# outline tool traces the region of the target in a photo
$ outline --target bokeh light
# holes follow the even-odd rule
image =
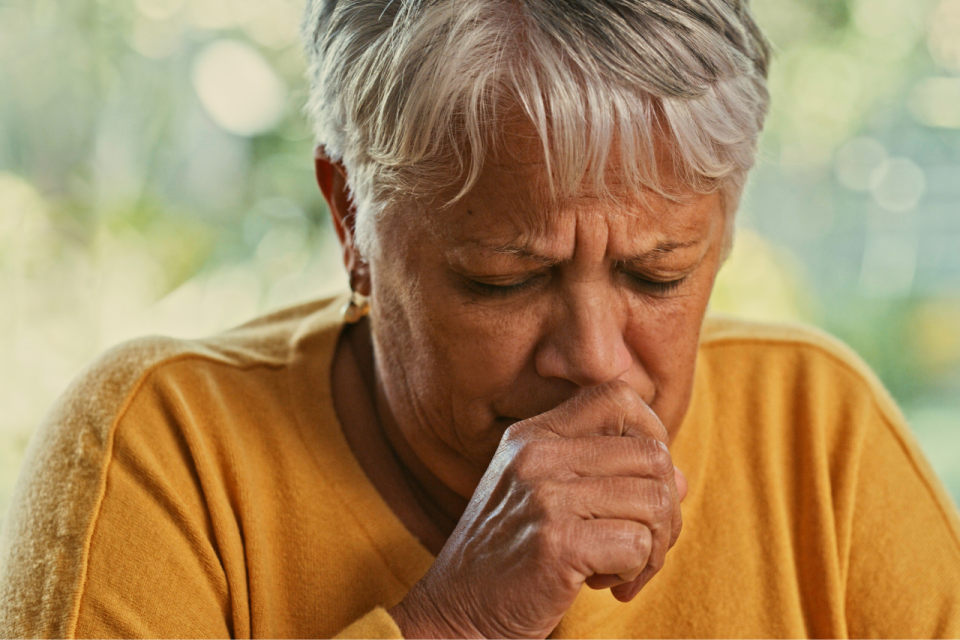
[[[846,142],[838,151],[835,158],[835,170],[838,181],[847,188],[856,191],[868,191],[875,182],[875,177],[883,168],[887,160],[887,153],[882,144],[872,138],[858,137]]]
[[[222,40],[208,45],[198,54],[193,66],[192,82],[202,105],[213,120],[226,131],[243,136],[251,136],[269,131],[279,122],[286,104],[286,87],[261,54],[248,45],[236,41]]]
[[[890,158],[883,161],[872,174],[870,180],[871,193],[875,202],[886,210],[894,212],[904,212],[915,208],[919,202],[926,188],[926,179],[923,171],[918,165],[908,158]]]
[[[940,65],[943,69],[951,71],[960,71],[960,0],[940,0],[930,18],[930,28],[928,42],[929,50],[935,62]]]
[[[935,77],[925,79],[915,86],[910,97],[909,106],[914,116],[920,123],[930,127],[951,128],[960,128],[960,78],[952,77]]]

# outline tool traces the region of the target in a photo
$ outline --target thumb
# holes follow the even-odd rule
[[[682,471],[678,468],[674,466],[676,485],[681,503],[687,495],[688,491],[688,483],[686,478]]]

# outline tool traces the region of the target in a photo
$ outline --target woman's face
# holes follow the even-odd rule
[[[387,216],[378,226],[382,254],[371,262],[372,323],[379,377],[396,425],[419,458],[445,484],[468,499],[491,459],[507,426],[546,411],[586,388],[617,379],[628,383],[657,414],[672,437],[680,426],[691,392],[699,332],[724,245],[725,221],[720,195],[693,195],[680,205],[653,194],[614,201],[583,195],[552,205],[538,195],[544,191],[541,166],[535,163],[487,163],[475,189],[453,206],[428,213]]]

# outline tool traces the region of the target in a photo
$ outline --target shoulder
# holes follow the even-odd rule
[[[838,339],[815,327],[796,323],[772,323],[751,321],[720,314],[710,314],[705,319],[701,333],[701,350],[705,353],[720,352],[725,349],[734,350],[769,358],[806,357],[827,361],[862,378],[875,380],[875,375],[855,352]]]
[[[304,332],[331,324],[327,313],[337,300],[322,300],[266,316],[217,336],[200,340],[184,340],[161,337],[142,338],[111,348],[80,374],[59,399],[32,437],[0,539],[0,636],[69,635],[77,599],[81,589],[89,542],[105,488],[119,423],[125,430],[147,433],[173,426],[174,420],[138,421],[132,426],[123,421],[133,405],[155,406],[155,416],[170,412],[170,407],[183,405],[185,397],[203,398],[230,379],[245,380],[252,376],[235,375],[254,370],[281,370],[296,356],[297,342]]]
[[[202,351],[187,341],[153,337],[135,340],[110,349],[82,372],[53,406],[32,437],[4,525],[0,577],[0,633],[8,637],[44,635],[67,637],[69,633],[67,612],[71,610],[81,587],[83,560],[95,513],[102,494],[110,453],[112,429],[148,374],[167,363]]]
[[[906,422],[899,408],[871,368],[848,346],[836,338],[819,329],[801,324],[752,322],[728,316],[711,314],[705,320],[701,334],[700,363],[707,372],[712,386],[719,385],[728,393],[739,386],[744,393],[764,393],[768,398],[784,395],[821,400],[833,398],[838,402],[868,401],[884,420],[899,430],[904,428]]]
[[[880,437],[893,443],[912,467],[931,480],[932,473],[902,411],[874,372],[850,347],[819,329],[798,324],[752,322],[723,316],[711,316],[704,322],[697,372],[698,393],[721,423],[728,419],[737,423],[729,428],[742,432],[742,440],[756,447],[756,438],[762,436],[765,443],[779,443],[782,455],[809,455],[828,462],[835,471],[844,465],[855,466],[869,440]]]
[[[832,487],[854,481],[869,442],[881,437],[898,451],[901,463],[929,477],[930,473],[919,446],[899,408],[868,365],[847,346],[818,329],[800,325],[756,323],[725,317],[710,317],[703,326],[692,410],[694,420],[707,420],[724,434],[718,444],[739,458],[752,456],[778,465],[782,472],[797,473],[797,481],[815,481],[811,468],[828,475],[819,481]]]
[[[809,481],[816,475],[813,470],[825,474],[823,486],[831,488],[819,498],[852,517],[856,506],[858,519],[867,522],[874,514],[879,524],[893,507],[925,513],[927,528],[939,527],[943,533],[945,553],[960,559],[960,521],[955,505],[929,463],[900,409],[871,368],[847,345],[820,330],[802,325],[756,323],[715,315],[707,319],[702,330],[698,377],[702,399],[718,422],[725,423],[725,435],[738,434],[740,446],[766,450],[785,469],[789,467]]]

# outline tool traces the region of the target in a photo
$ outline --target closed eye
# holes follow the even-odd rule
[[[659,297],[665,297],[679,289],[689,276],[685,276],[671,280],[660,280],[652,279],[646,276],[628,272],[623,272],[632,287],[642,292]]]
[[[489,297],[505,297],[519,293],[539,283],[542,278],[542,274],[535,274],[521,281],[505,284],[495,284],[471,278],[464,278],[466,286],[475,293]]]

